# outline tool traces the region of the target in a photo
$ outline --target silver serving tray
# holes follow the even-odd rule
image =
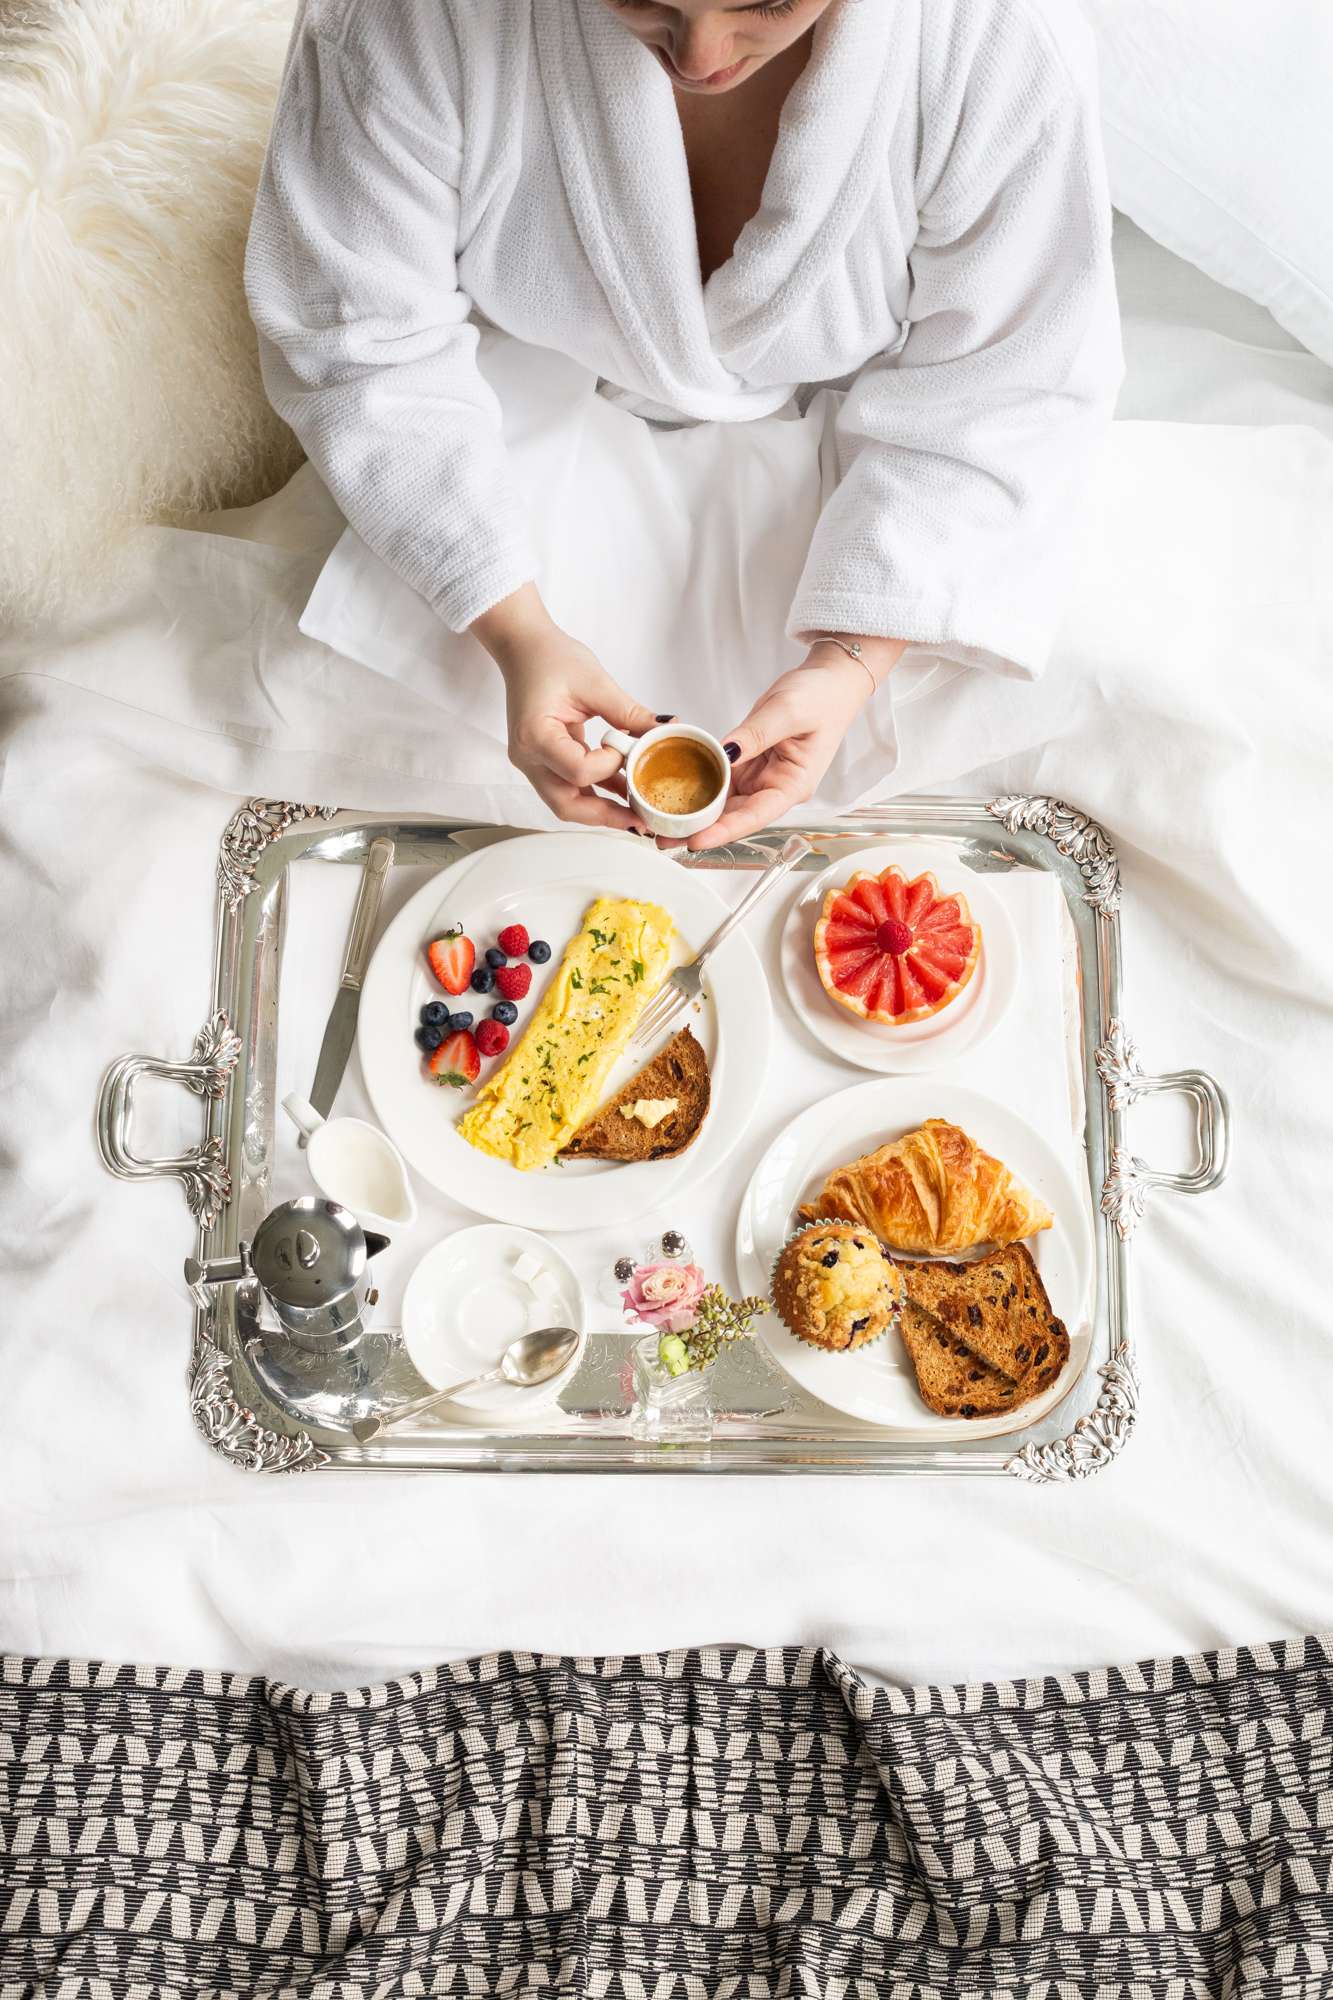
[[[960,864],[975,871],[1047,870],[1061,885],[1077,941],[1089,1201],[1095,1217],[1096,1297],[1090,1358],[1078,1385],[1046,1419],[1003,1438],[904,1443],[789,1394],[785,1380],[756,1348],[718,1385],[722,1418],[710,1445],[665,1449],[632,1441],[613,1384],[624,1338],[596,1335],[561,1405],[577,1422],[545,1433],[406,1427],[365,1448],[343,1433],[299,1420],[265,1394],[248,1363],[245,1287],[220,1287],[196,1303],[188,1381],[190,1412],[205,1441],[237,1468],[267,1473],[333,1469],[866,1474],[1004,1474],[1043,1484],[1085,1477],[1117,1459],[1133,1433],[1140,1398],[1137,1352],[1131,1337],[1128,1282],[1130,1243],[1154,1188],[1198,1195],[1218,1185],[1226,1172],[1229,1142],[1226,1100],[1215,1081],[1197,1069],[1156,1076],[1145,1073],[1121,1017],[1120,879],[1116,855],[1104,831],[1078,810],[1051,798],[1015,796],[985,802],[914,796],[804,829],[816,843],[807,869],[870,838],[925,836],[957,842]],[[123,1179],[179,1178],[197,1224],[199,1258],[232,1254],[272,1204],[277,1037],[288,876],[293,864],[362,863],[371,840],[385,833],[395,842],[395,865],[448,865],[470,851],[458,837],[483,831],[464,822],[413,815],[364,814],[257,798],[234,814],[223,835],[217,866],[217,918],[212,1010],[185,1062],[127,1054],[110,1067],[97,1106],[98,1143],[105,1165]],[[176,1158],[139,1159],[131,1148],[133,1088],[146,1075],[178,1080],[202,1100],[204,1129],[199,1146]],[[1195,1106],[1199,1162],[1188,1172],[1157,1171],[1132,1154],[1127,1141],[1127,1112],[1139,1098],[1162,1092],[1185,1093]],[[700,868],[761,869],[791,829],[787,827],[681,863]],[[404,1356],[403,1398],[419,1387]]]

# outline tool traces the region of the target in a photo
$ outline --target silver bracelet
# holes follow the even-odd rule
[[[862,645],[856,641],[848,641],[834,635],[826,634],[811,640],[811,646],[826,643],[835,645],[863,668],[870,680],[872,692],[877,692],[879,684],[864,657]]]

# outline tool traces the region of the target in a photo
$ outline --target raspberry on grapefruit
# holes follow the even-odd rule
[[[860,871],[845,886],[828,890],[815,930],[814,949],[820,980],[833,1001],[864,1019],[887,1025],[901,1025],[926,1019],[949,1005],[970,981],[980,957],[981,933],[962,894],[943,895],[934,874],[926,873],[909,882],[900,869],[892,865],[878,875]]]

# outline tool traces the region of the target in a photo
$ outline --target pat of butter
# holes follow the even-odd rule
[[[631,1104],[623,1104],[619,1107],[621,1115],[638,1121],[652,1131],[678,1108],[678,1098],[668,1099],[639,1100]]]

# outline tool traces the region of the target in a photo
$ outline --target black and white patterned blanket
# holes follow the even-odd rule
[[[826,1651],[723,1649],[590,1661],[516,1655],[483,1658],[359,1692],[319,1693],[218,1673],[6,1659],[0,1677],[0,1994],[137,2000],[425,1995],[602,2000],[1160,2000],[1307,2000],[1333,1994],[1333,1644],[1309,1640],[1069,1676],[938,1689],[874,1689]]]

